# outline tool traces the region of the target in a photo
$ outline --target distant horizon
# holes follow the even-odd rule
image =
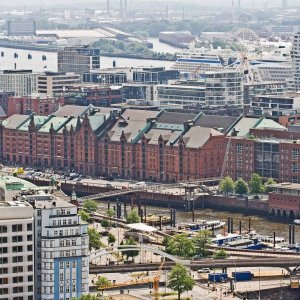
[[[5,3],[2,7],[12,7],[16,8],[17,5],[21,11],[22,10],[27,7],[39,7],[43,8],[43,6],[50,7],[54,5],[59,5],[59,7],[63,7],[69,5],[76,5],[77,8],[88,8],[89,6],[96,7],[101,7],[106,6],[106,0],[89,0],[85,1],[73,0],[63,0],[63,4],[61,0],[52,0],[48,2],[40,0],[26,0],[26,4],[23,0],[11,0]],[[232,2],[236,8],[238,4],[238,0],[185,0],[184,5],[191,5],[212,7],[217,6],[221,8],[226,7],[232,6]],[[252,8],[254,5],[254,8],[262,8],[267,2],[269,8],[282,6],[282,0],[271,0],[267,1],[255,0],[241,0],[241,8]],[[182,7],[183,5],[182,1],[178,0],[127,0],[129,6],[133,3],[135,4],[135,8],[139,3],[139,6],[143,6],[143,4],[149,3],[158,2],[162,5],[169,3],[170,5],[174,6]],[[295,5],[300,6],[299,0],[288,0],[288,4],[291,6]],[[119,0],[110,0],[111,7],[119,7]]]

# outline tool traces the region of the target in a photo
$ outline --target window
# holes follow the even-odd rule
[[[7,237],[0,237],[0,244],[3,243],[7,243]]]
[[[62,273],[60,273],[59,277],[60,275],[60,281],[63,281],[64,279],[64,274]]]
[[[61,220],[58,220],[58,226],[61,226],[62,222],[61,224]]]
[[[32,231],[32,224],[30,223],[31,224],[27,224],[27,231]]]
[[[70,268],[70,262],[68,260],[66,263],[66,268]]]
[[[236,145],[236,154],[242,154],[243,150],[243,144],[239,143],[237,144]]]
[[[47,58],[44,54],[42,57],[43,62],[44,61],[48,60],[47,59]]]
[[[299,169],[298,167],[298,163],[296,162],[292,162],[291,171],[293,173],[298,173]]]
[[[27,241],[32,241],[32,235],[27,235]]]
[[[72,268],[76,268],[76,261],[73,261],[72,264]]]
[[[63,225],[66,225],[67,223],[66,219],[63,219]]]
[[[53,226],[56,226],[56,220],[53,220]]]
[[[60,293],[63,293],[64,291],[64,286],[62,284],[60,287]]]
[[[13,236],[12,239],[13,244],[14,243],[21,242],[23,241],[23,237],[21,236]]]
[[[7,226],[0,226],[0,233],[7,233]]]
[[[13,267],[13,273],[16,273],[23,272],[23,266],[15,266],[17,267]]]
[[[64,246],[64,240],[60,240],[59,242],[59,246],[62,247]]]
[[[291,154],[292,159],[298,159],[299,155],[299,149],[297,148],[293,148]]]
[[[22,231],[22,224],[18,224],[16,225],[12,225],[12,232],[17,232]]]
[[[64,263],[62,262],[60,262],[60,269],[63,269],[64,267]]]

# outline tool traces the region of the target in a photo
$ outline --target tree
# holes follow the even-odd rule
[[[263,191],[263,187],[262,180],[261,176],[258,174],[254,173],[254,175],[253,173],[249,182],[249,186],[251,193],[257,194]]]
[[[110,226],[110,224],[108,220],[105,219],[101,221],[101,226],[107,230]]]
[[[208,254],[207,247],[208,244],[210,244],[212,234],[213,233],[208,230],[200,230],[202,231],[198,231],[197,235],[194,237],[194,241],[193,239],[196,249],[197,253],[201,253],[204,256]]]
[[[125,255],[127,259],[127,261],[130,256],[132,259],[137,256],[138,256],[139,252],[139,250],[127,250],[122,252],[124,256]],[[130,238],[126,240],[121,242],[121,245],[131,245],[129,246],[133,245],[137,245],[137,244],[131,236]]]
[[[127,215],[127,218],[126,219],[128,224],[134,223],[138,223],[140,222],[140,218],[137,211],[135,210],[130,211]]]
[[[217,250],[217,251],[214,256],[214,258],[218,259],[219,258],[225,258],[229,255],[227,253],[224,249],[221,249]]]
[[[111,283],[106,277],[102,276],[98,276],[97,280],[95,284],[97,287],[97,289],[102,289],[102,296],[103,294],[103,293],[106,287],[108,287],[112,284]]]
[[[83,210],[84,210],[89,213],[95,212],[97,209],[97,202],[93,200],[89,199],[85,201],[83,205]]]
[[[115,242],[116,241],[116,237],[111,233],[109,233],[108,238],[108,243],[111,244]]]
[[[274,188],[270,186],[277,183],[272,179],[274,178],[269,178],[265,184],[264,183],[265,191],[266,193],[270,193],[270,192],[274,191]]]
[[[96,250],[101,249],[99,248],[103,245],[102,244],[100,240],[100,233],[93,228],[88,228],[87,233],[88,231],[89,239],[89,250],[91,251],[93,247]]]
[[[113,209],[108,209],[106,213],[106,214],[110,219],[111,218],[115,217],[115,210]],[[109,221],[109,226],[111,227],[112,224],[111,219]]]
[[[193,278],[189,275],[186,269],[183,265],[180,264],[176,264],[172,269],[170,274],[168,277],[168,287],[175,291],[177,291],[178,295],[178,300],[180,300],[181,295],[183,292],[190,291],[192,290],[195,284],[195,282]]]
[[[230,176],[227,176],[221,180],[220,185],[220,190],[221,190],[226,194],[234,192],[234,182]]]
[[[106,214],[109,218],[113,218],[115,215],[115,210],[112,209],[108,209],[106,213]]]
[[[81,218],[81,220],[85,222],[89,222],[91,218],[89,214],[90,213],[85,212],[87,211],[81,210],[78,212],[78,214]]]
[[[173,255],[184,257],[190,257],[194,255],[195,253],[195,246],[192,240],[187,237],[187,236],[183,234],[179,234],[170,238],[167,244],[166,248],[166,252]]]
[[[240,195],[248,193],[248,186],[246,182],[242,179],[241,178],[239,179],[235,182],[235,193],[239,194]]]

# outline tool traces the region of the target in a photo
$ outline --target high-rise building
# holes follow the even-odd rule
[[[67,47],[58,50],[58,71],[67,73],[69,72],[73,72],[77,74],[84,75],[82,74],[88,72],[91,70],[100,68],[100,49],[90,48],[85,46],[79,47]]]
[[[11,200],[0,200],[0,241],[1,245],[0,250],[0,299],[20,299],[33,300],[34,298],[34,242],[33,219],[33,209],[31,205],[22,199],[19,201],[15,201]]]
[[[300,32],[298,32],[294,34],[293,40],[293,44],[291,54],[293,65],[293,72],[294,76],[293,77],[293,87],[296,92],[300,90]]]
[[[25,96],[33,94],[31,93],[36,93],[37,85],[37,74],[34,73],[30,70],[4,70],[0,75],[0,90],[4,91],[5,92],[12,92],[17,96]]]
[[[59,195],[55,195],[55,192],[40,191],[35,194],[29,194],[25,196],[27,200],[34,208],[35,242],[35,299],[50,299],[61,299],[65,300],[73,298],[79,298],[80,296],[88,293],[89,271],[89,264],[87,224],[81,224],[80,218],[77,214],[77,207],[61,198]]]

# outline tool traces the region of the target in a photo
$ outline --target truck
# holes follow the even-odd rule
[[[208,274],[208,281],[213,282],[227,282],[228,278],[228,274],[226,273],[212,273]]]
[[[232,276],[233,280],[238,281],[236,282],[241,281],[248,281],[252,280],[253,274],[249,271],[240,271],[238,272],[232,272]]]

